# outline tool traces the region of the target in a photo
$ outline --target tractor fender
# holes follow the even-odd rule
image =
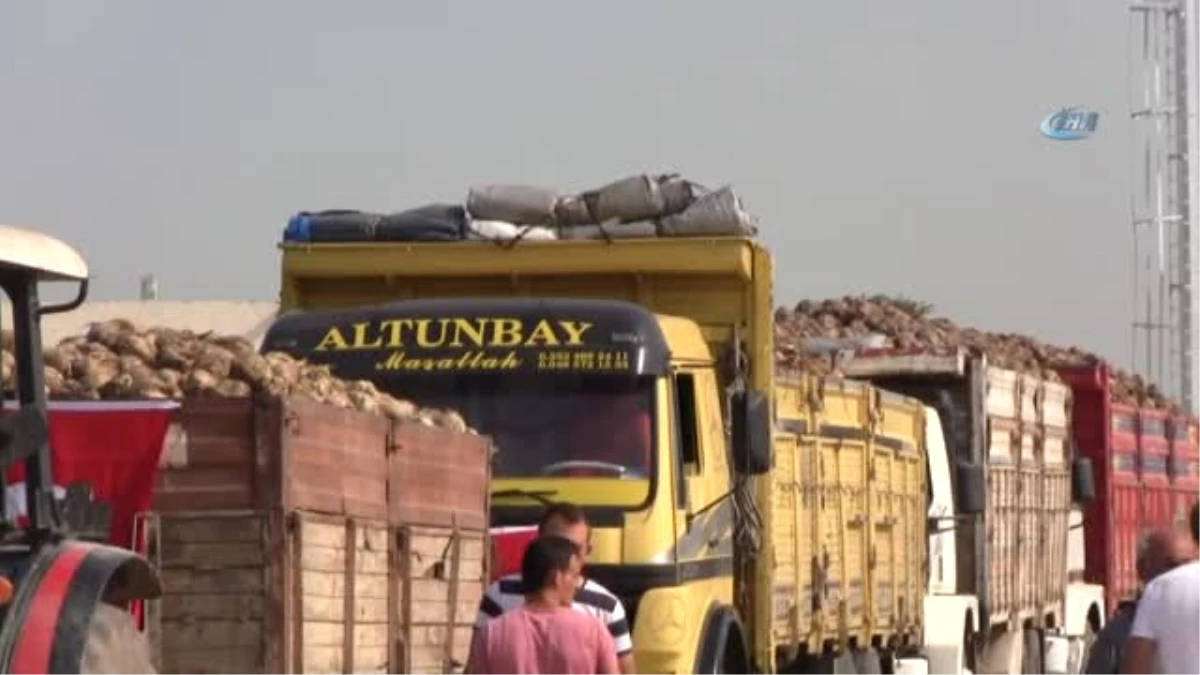
[[[66,539],[41,548],[17,585],[17,591],[0,632],[0,671],[7,673],[80,673],[86,648],[93,629],[93,618],[102,602],[117,607],[134,599],[149,599],[162,595],[162,584],[158,574],[146,560],[131,551],[111,546]]]

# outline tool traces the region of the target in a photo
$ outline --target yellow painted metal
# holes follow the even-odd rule
[[[778,645],[805,646],[812,652],[853,639],[862,646],[876,639],[918,643],[922,634],[922,609],[926,583],[924,571],[926,551],[924,407],[918,402],[853,382],[800,378],[779,380],[774,391],[777,419],[774,517],[771,528],[776,548],[771,632]]]

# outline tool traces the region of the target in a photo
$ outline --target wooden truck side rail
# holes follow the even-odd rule
[[[487,537],[491,444],[489,438],[387,419],[297,399],[221,400],[185,401],[180,419],[184,439],[159,481],[149,522],[155,557],[163,569],[165,594],[148,615],[161,667],[169,672],[453,672],[465,663],[475,611],[487,577]]]

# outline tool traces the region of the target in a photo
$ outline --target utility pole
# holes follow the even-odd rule
[[[1195,227],[1200,225],[1200,127],[1196,122],[1196,115],[1200,114],[1200,65],[1196,59],[1196,20],[1200,19],[1196,11],[1196,0],[1185,0],[1183,15],[1182,43],[1176,54],[1182,53],[1184,76],[1183,116],[1184,155],[1181,164],[1184,185],[1188,188],[1183,192],[1184,218],[1180,228],[1180,379],[1183,391],[1182,403],[1188,412],[1195,413],[1196,387],[1195,366],[1192,351],[1195,346],[1193,318],[1195,314],[1192,293],[1196,281],[1195,264],[1200,258],[1196,253]]]
[[[1140,331],[1145,341],[1146,361],[1139,370],[1191,411],[1196,411],[1194,258],[1192,229],[1195,206],[1192,187],[1193,137],[1191,68],[1195,68],[1196,0],[1143,0],[1130,6],[1133,13],[1130,36],[1134,53],[1132,67],[1134,98],[1131,116],[1135,163],[1140,164],[1133,188],[1132,211],[1135,242],[1135,355]]]

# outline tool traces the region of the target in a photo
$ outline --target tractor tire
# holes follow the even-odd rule
[[[93,674],[127,673],[132,674],[155,674],[149,642],[145,634],[137,628],[133,616],[127,611],[102,601],[96,607],[89,626],[87,640],[81,662],[81,673]]]

